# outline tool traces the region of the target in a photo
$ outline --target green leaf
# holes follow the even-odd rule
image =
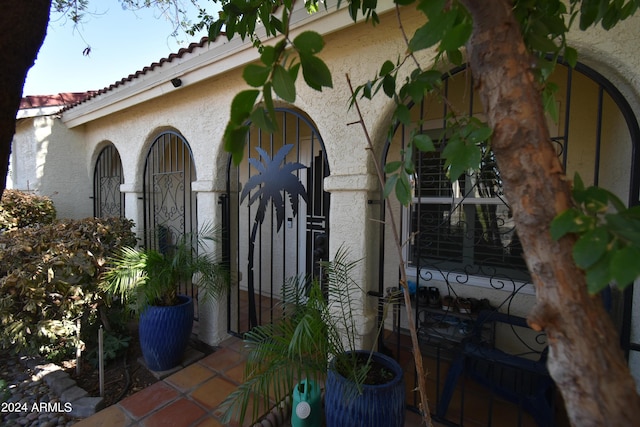
[[[270,119],[267,112],[264,108],[257,108],[250,114],[250,119],[253,124],[262,130],[269,133],[273,133],[277,130],[275,125]]]
[[[387,60],[383,64],[379,73],[380,78],[389,74],[395,69],[395,65],[391,61]]]
[[[208,39],[211,41],[215,41],[217,38],[222,32],[222,28],[224,24],[225,23],[223,19],[219,19],[213,23],[209,28],[208,35]]]
[[[401,123],[405,125],[409,125],[411,121],[411,116],[409,108],[404,104],[398,104],[394,113],[394,118]]]
[[[618,212],[622,212],[627,210],[626,206],[623,201],[619,198],[613,193],[607,190],[604,191],[606,191],[608,195],[608,199],[611,204]]]
[[[402,155],[404,156],[403,165],[404,163],[404,171],[408,174],[412,175],[415,171],[415,167],[413,161],[413,154],[414,150],[413,149],[410,149],[402,151]]]
[[[489,126],[485,125],[478,128],[473,129],[469,134],[467,138],[473,143],[477,144],[488,140],[492,134],[492,130]]]
[[[328,67],[319,57],[313,55],[300,53],[300,61],[302,66],[303,76],[306,83],[312,88],[321,91],[323,87],[332,88],[332,77]]]
[[[323,49],[324,45],[324,41],[321,35],[316,32],[312,31],[305,31],[299,35],[294,39],[293,43],[296,49],[301,53],[309,54],[313,55],[319,52]]]
[[[456,180],[469,169],[477,169],[482,157],[481,149],[475,144],[467,143],[462,139],[453,137],[449,140],[443,151],[442,155],[446,160],[445,167],[449,167],[449,178],[452,182]]]
[[[613,279],[610,267],[610,257],[608,253],[603,258],[592,267],[586,271],[586,278],[588,290],[592,294],[596,294],[603,290]]]
[[[275,47],[271,46],[264,46],[261,55],[260,59],[265,65],[269,67],[273,65],[276,60],[277,56],[277,55]]]
[[[575,209],[571,208],[566,210],[555,217],[552,221],[550,227],[550,233],[552,238],[557,241],[558,240],[565,235],[569,233],[573,233],[581,230],[581,227],[579,223],[580,219],[580,213]]]
[[[402,205],[407,206],[411,203],[411,185],[409,180],[409,176],[405,173],[400,173],[399,178],[396,183],[395,189],[396,191],[396,196],[398,200]]]
[[[435,146],[430,136],[426,134],[416,134],[413,138],[413,144],[419,151],[424,152],[431,152],[435,151]]]
[[[580,23],[579,25],[581,30],[585,30],[593,24],[596,20],[598,16],[600,0],[585,0],[581,2],[580,15]]]
[[[608,210],[608,203],[610,199],[608,191],[602,188],[593,186],[586,189],[583,193],[584,198],[583,202],[587,212],[594,214],[603,213]]]
[[[574,175],[573,184],[573,191],[581,192],[585,190],[585,186],[583,181],[581,177],[577,171]]]
[[[394,174],[387,177],[384,187],[383,196],[386,199],[393,191],[396,185],[396,183],[398,179],[398,175]]]
[[[465,45],[470,36],[472,31],[472,24],[470,20],[465,19],[460,23],[454,26],[444,33],[439,46],[440,51],[454,51]]]
[[[256,100],[259,94],[259,90],[245,90],[237,94],[232,101],[230,116],[230,122],[235,125],[241,125],[249,118]]]
[[[439,19],[433,19],[432,15],[427,23],[417,29],[414,34],[409,43],[409,49],[413,52],[429,48],[441,41],[445,33],[452,25],[455,19],[455,13],[440,13]]]
[[[597,228],[583,234],[574,245],[573,252],[573,257],[577,266],[583,269],[588,269],[604,256],[603,255],[607,252],[609,241],[609,233],[603,228]]]
[[[246,140],[249,130],[249,126],[245,125],[241,126],[235,126],[231,123],[228,123],[224,133],[224,147],[225,151],[231,153],[233,163],[236,167],[241,163],[243,157]]]
[[[627,215],[628,211],[621,213],[609,214],[605,215],[605,221],[607,229],[614,234],[618,235],[621,240],[631,243],[633,245],[640,247],[640,219]]]
[[[273,71],[273,89],[278,96],[284,100],[291,103],[295,102],[296,96],[295,84],[290,75],[285,68],[280,65],[275,65]],[[304,68],[303,71],[304,74]]]
[[[296,63],[290,67],[288,71],[291,78],[294,82],[297,80],[298,73],[301,65],[300,63]]]
[[[384,92],[388,97],[392,98],[395,93],[396,81],[396,79],[394,75],[388,74],[384,76],[383,81],[383,88]]]
[[[264,104],[268,112],[268,114],[271,118],[275,118],[275,108],[272,96],[272,86],[268,81],[263,88],[263,96]]]
[[[255,87],[262,87],[268,79],[270,73],[270,69],[271,68],[255,64],[249,64],[244,68],[243,73],[243,78],[248,85]]]
[[[384,166],[384,172],[388,174],[392,173],[399,169],[402,165],[402,161],[393,161],[386,163]]]
[[[640,277],[640,248],[632,246],[627,246],[615,252],[612,257],[610,265],[610,269],[619,287],[623,288],[632,283],[636,278]]]
[[[578,55],[577,50],[571,47],[567,46],[565,46],[564,53],[564,59],[570,67],[575,68],[575,67],[577,63]]]
[[[462,53],[460,49],[455,49],[451,50],[447,50],[446,52],[447,58],[452,64],[457,66],[462,65],[464,59]]]

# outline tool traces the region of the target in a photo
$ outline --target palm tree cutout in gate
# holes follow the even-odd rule
[[[248,258],[248,283],[249,315],[250,329],[258,325],[254,289],[254,261],[255,241],[258,229],[264,221],[268,202],[272,201],[276,212],[277,226],[278,233],[285,219],[285,205],[284,192],[288,193],[294,218],[297,214],[300,196],[307,202],[307,196],[305,188],[293,172],[307,167],[300,163],[285,163],[285,158],[294,146],[290,144],[279,149],[273,159],[262,149],[256,146],[256,150],[263,159],[264,164],[254,158],[248,158],[249,163],[260,173],[249,178],[242,192],[240,203],[249,195],[254,188],[259,187],[257,191],[249,197],[249,206],[259,199],[259,203],[251,233]]]

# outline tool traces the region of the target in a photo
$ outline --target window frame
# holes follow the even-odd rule
[[[441,166],[439,170],[439,182],[449,182],[451,196],[420,195],[415,193],[420,180],[418,176],[420,168],[416,165],[416,171],[412,181],[412,200],[408,207],[401,206],[403,228],[403,241],[408,242],[403,247],[403,257],[406,261],[407,274],[417,280],[438,280],[462,284],[494,289],[501,289],[511,292],[517,287],[521,293],[535,294],[528,270],[523,260],[523,268],[509,266],[503,262],[501,266],[493,264],[483,267],[494,269],[493,273],[482,274],[482,264],[477,262],[476,251],[479,246],[476,242],[474,217],[472,229],[466,228],[462,231],[460,261],[423,257],[419,258],[427,265],[416,264],[412,253],[415,240],[413,220],[416,207],[423,205],[430,206],[445,205],[452,206],[448,214],[461,209],[457,216],[464,217],[469,208],[480,206],[509,206],[501,191],[491,197],[478,197],[477,182],[473,177],[476,172],[468,173],[451,184]],[[445,131],[442,127],[426,127],[420,132],[429,135],[434,141],[437,151]],[[454,225],[449,216],[446,228],[451,229]],[[439,156],[434,161],[443,165],[444,160]],[[465,189],[459,188],[463,180]],[[432,126],[442,121],[433,121]],[[515,226],[510,233],[515,233]],[[480,120],[482,115],[476,115]],[[468,226],[468,221],[462,227]]]

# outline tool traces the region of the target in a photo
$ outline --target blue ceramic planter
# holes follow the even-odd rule
[[[178,296],[182,304],[166,307],[150,306],[140,315],[139,324],[139,338],[143,356],[148,368],[155,371],[165,371],[177,366],[181,361],[192,331],[194,310],[192,298],[187,296]]]
[[[405,388],[402,367],[393,359],[380,353],[374,353],[372,358],[394,374],[394,378],[389,382],[381,385],[363,385],[362,395],[354,394],[354,384],[350,381],[335,371],[333,361],[329,368],[325,385],[325,413],[327,427],[403,427],[405,419]],[[357,351],[357,353],[369,353],[365,351]]]

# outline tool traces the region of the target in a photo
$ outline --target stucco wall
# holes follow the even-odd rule
[[[220,218],[215,195],[225,190],[228,155],[222,151],[222,136],[229,114],[229,106],[234,95],[247,87],[240,77],[241,66],[257,55],[238,51],[235,67],[193,84],[195,72],[186,67],[182,72],[183,86],[175,89],[167,83],[177,65],[166,63],[153,72],[168,77],[161,97],[138,103],[133,99],[129,108],[94,119],[70,131],[53,121],[56,138],[46,140],[62,149],[48,155],[46,167],[43,163],[32,169],[47,172],[37,181],[39,191],[58,192],[56,206],[65,206],[71,216],[83,216],[90,212],[91,176],[96,157],[106,140],[112,142],[121,154],[125,179],[122,189],[127,193],[127,215],[140,224],[142,209],[140,199],[145,155],[150,143],[162,130],[171,129],[182,134],[192,148],[197,177],[194,189],[199,192],[198,212],[201,223]],[[333,73],[333,88],[317,92],[305,86],[301,78],[294,107],[306,113],[315,124],[325,143],[331,176],[325,180],[325,189],[331,193],[331,254],[346,243],[356,258],[365,258],[357,278],[371,288],[377,286],[377,253],[379,240],[377,224],[369,220],[378,214],[368,201],[377,198],[377,185],[361,127],[351,124],[358,119],[353,110],[348,109],[349,94],[346,75],[357,85],[376,75],[383,61],[387,59],[394,61],[405,48],[394,14],[381,14],[381,23],[376,27],[360,24],[326,35],[327,46],[321,55]],[[568,41],[579,49],[580,59],[610,80],[625,96],[638,117],[640,113],[640,55],[635,54],[637,41],[640,37],[640,15],[607,32],[597,29],[586,32],[572,31]],[[385,96],[378,96],[372,101],[363,101],[361,107],[375,146],[379,149],[384,145],[393,105]],[[624,195],[629,177],[629,148],[613,144],[604,159],[612,173],[603,175],[603,179],[612,184],[617,194]],[[23,135],[25,128],[18,131],[16,146],[38,152],[44,144]],[[419,14],[403,10],[405,29],[411,35]],[[372,327],[373,310],[364,309],[363,335]],[[200,53],[208,52],[216,46],[203,48],[181,59],[185,63]],[[519,314],[525,314],[534,297],[528,297],[526,303],[518,307]],[[634,317],[634,334],[640,334],[640,317]],[[25,182],[19,174],[23,166],[17,163],[15,182]],[[499,299],[501,291],[485,291],[486,295]],[[394,257],[387,255],[388,270],[393,271]],[[128,85],[145,85],[145,77]],[[213,342],[220,337],[216,332],[210,332]],[[76,111],[89,111],[88,106],[79,106]],[[431,57],[428,52],[421,54],[422,61]],[[117,88],[112,95],[127,91]]]
[[[92,192],[92,175],[86,167],[86,148],[81,129],[70,130],[55,116],[41,116],[19,120],[13,142],[8,188],[34,192],[40,195],[51,197],[56,208],[58,217],[79,219],[93,215]]]

